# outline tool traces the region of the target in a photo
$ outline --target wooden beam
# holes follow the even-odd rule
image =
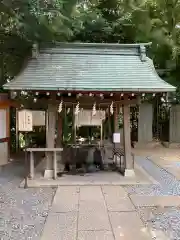
[[[16,107],[20,106],[18,103],[12,100],[6,100],[4,101],[0,101],[0,108],[5,108],[10,107],[13,106],[11,107]]]

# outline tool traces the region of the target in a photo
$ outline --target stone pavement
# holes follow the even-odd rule
[[[133,196],[131,199],[123,187],[115,186],[82,186],[78,187],[72,186],[59,186],[54,198],[50,212],[47,218],[41,240],[120,240],[118,239],[126,240],[138,239],[139,240],[149,240],[156,236],[156,239],[167,240],[166,236],[164,235],[162,231],[154,231],[152,234],[152,229],[145,226],[138,213],[136,207],[140,202],[142,205],[142,199],[138,199],[139,196]],[[178,205],[180,203],[180,197],[171,197],[171,201],[176,200]],[[154,199],[149,199],[148,205],[154,205]],[[164,199],[164,205],[166,205],[166,201]],[[169,206],[169,201],[167,203]]]

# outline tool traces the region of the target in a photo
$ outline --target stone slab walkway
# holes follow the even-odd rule
[[[123,187],[115,186],[59,186],[56,193],[48,216],[45,225],[41,240],[120,240],[133,240],[135,235],[137,240],[148,240],[152,239],[152,234],[150,229],[146,228],[137,211],[136,207],[138,199],[135,197],[135,204]],[[166,238],[161,231],[161,238],[155,238],[157,239],[166,240]]]

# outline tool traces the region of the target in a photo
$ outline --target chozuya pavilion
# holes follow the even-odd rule
[[[68,109],[73,110],[74,121],[73,136],[74,141],[70,147],[75,148],[79,146],[76,139],[76,130],[83,125],[99,125],[101,130],[101,136],[99,142],[94,143],[101,149],[104,146],[103,141],[103,122],[108,114],[114,114],[114,132],[118,132],[118,122],[117,118],[119,111],[122,110],[123,118],[123,151],[125,166],[124,176],[132,176],[134,172],[134,159],[131,153],[130,120],[130,106],[136,104],[140,104],[141,100],[146,93],[154,95],[159,94],[165,94],[175,90],[175,88],[161,79],[156,72],[152,60],[146,56],[146,46],[150,45],[149,43],[145,44],[118,44],[74,43],[56,43],[56,44],[40,48],[35,44],[32,48],[32,57],[28,61],[25,67],[15,79],[4,85],[4,89],[14,92],[18,95],[27,94],[37,100],[36,107],[40,100],[46,109],[46,145],[45,152],[49,148],[54,149],[62,146],[62,128],[61,113]],[[53,172],[52,157],[47,157],[44,163],[45,172]],[[116,138],[116,149],[121,149],[120,144]],[[31,110],[33,107],[33,99],[32,101]],[[57,138],[55,138],[55,133],[57,133]]]

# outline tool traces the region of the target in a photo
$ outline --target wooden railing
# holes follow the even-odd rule
[[[124,154],[124,149],[118,148],[113,148],[112,154],[113,152],[113,158],[115,162],[116,167],[117,167],[121,174],[124,174],[125,169]],[[116,158],[119,158],[119,167],[118,164],[118,159]]]
[[[34,179],[34,153],[37,152],[45,152],[43,153],[52,152],[53,154],[53,169],[54,173],[53,174],[55,180],[57,177],[57,152],[62,152],[63,150],[63,148],[27,148],[25,149],[26,153],[26,162],[27,160],[27,154],[29,151],[30,155],[30,170],[28,174],[30,174],[30,179]],[[26,177],[28,177],[27,175]]]
[[[113,153],[113,159],[115,160],[115,164],[116,166],[118,165],[117,162],[117,157],[118,157],[120,161],[119,164],[119,168],[120,174],[121,172],[124,176],[126,165],[125,158],[124,160],[125,153],[124,149],[120,148],[113,148],[112,155]],[[134,154],[132,152],[131,154],[132,158],[134,158]]]

